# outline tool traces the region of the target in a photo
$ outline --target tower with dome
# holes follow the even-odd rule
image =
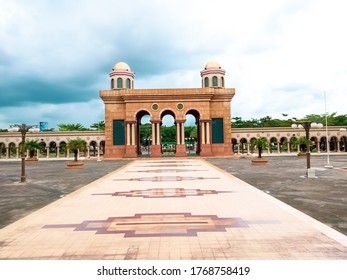
[[[231,102],[235,92],[235,88],[225,88],[225,70],[221,68],[220,64],[210,60],[200,72],[201,80],[201,88],[144,89],[134,89],[134,82],[135,74],[126,62],[117,62],[109,74],[110,85],[108,90],[100,90],[100,96],[105,105],[105,159],[132,158],[140,156],[143,152],[143,139],[140,139],[140,131],[141,121],[145,115],[150,120],[151,128],[149,156],[154,157],[163,157],[163,150],[161,132],[162,121],[164,116],[169,115],[173,116],[176,129],[176,134],[174,146],[174,156],[187,157],[187,136],[184,128],[186,124],[187,115],[192,115],[195,119],[197,134],[194,144],[196,155],[205,156],[227,156],[233,154],[231,139]]]

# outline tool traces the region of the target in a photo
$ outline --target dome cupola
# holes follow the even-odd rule
[[[111,85],[111,90],[114,89],[133,89],[134,87],[134,77],[135,73],[131,71],[131,70],[128,64],[124,62],[119,62],[115,64],[113,69],[112,70],[109,74]]]
[[[203,88],[214,87],[219,87],[224,88],[225,86],[224,78],[225,74],[225,70],[221,68],[220,64],[217,62],[213,61],[209,61],[205,66],[204,70],[200,71],[202,82],[202,86]]]

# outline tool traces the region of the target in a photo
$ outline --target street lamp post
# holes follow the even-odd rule
[[[302,123],[298,125],[296,124],[292,124],[291,128],[303,128],[305,129],[306,143],[306,169],[307,167],[306,174],[307,178],[315,178],[315,171],[313,170],[311,170],[311,162],[310,157],[311,159],[310,148],[310,129],[313,128],[321,128],[324,126],[320,123],[317,124],[317,123],[309,121],[303,121]]]
[[[26,181],[25,166],[25,155],[24,151],[25,147],[25,142],[26,134],[28,131],[31,132],[38,132],[39,130],[37,125],[16,124],[15,124],[14,125],[10,125],[10,127],[8,130],[8,131],[13,132],[21,132],[22,145],[21,146],[21,182],[25,182]]]

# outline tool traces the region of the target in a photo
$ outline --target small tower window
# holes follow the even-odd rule
[[[216,76],[213,76],[212,81],[212,85],[213,87],[217,87],[218,85],[218,80]]]
[[[111,89],[115,88],[114,87],[114,79],[112,77],[111,82]]]
[[[205,77],[204,81],[204,85],[205,87],[209,87],[209,81],[208,77]]]
[[[117,88],[123,88],[123,82],[122,78],[118,78],[117,81]]]
[[[127,78],[126,82],[126,86],[129,90],[131,87],[131,82],[129,78]]]
[[[222,88],[223,86],[224,88],[224,77],[221,77]]]

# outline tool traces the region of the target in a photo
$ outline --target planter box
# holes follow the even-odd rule
[[[28,163],[34,163],[38,162],[38,158],[36,157],[28,157],[30,158],[26,158],[25,161]]]
[[[263,165],[267,164],[268,160],[267,162],[267,159],[263,158],[264,157],[260,158],[256,157],[258,158],[252,158],[251,160],[251,164],[254,165]]]
[[[81,161],[71,161],[67,163],[67,168],[74,169],[79,169],[84,167],[84,163]]]

